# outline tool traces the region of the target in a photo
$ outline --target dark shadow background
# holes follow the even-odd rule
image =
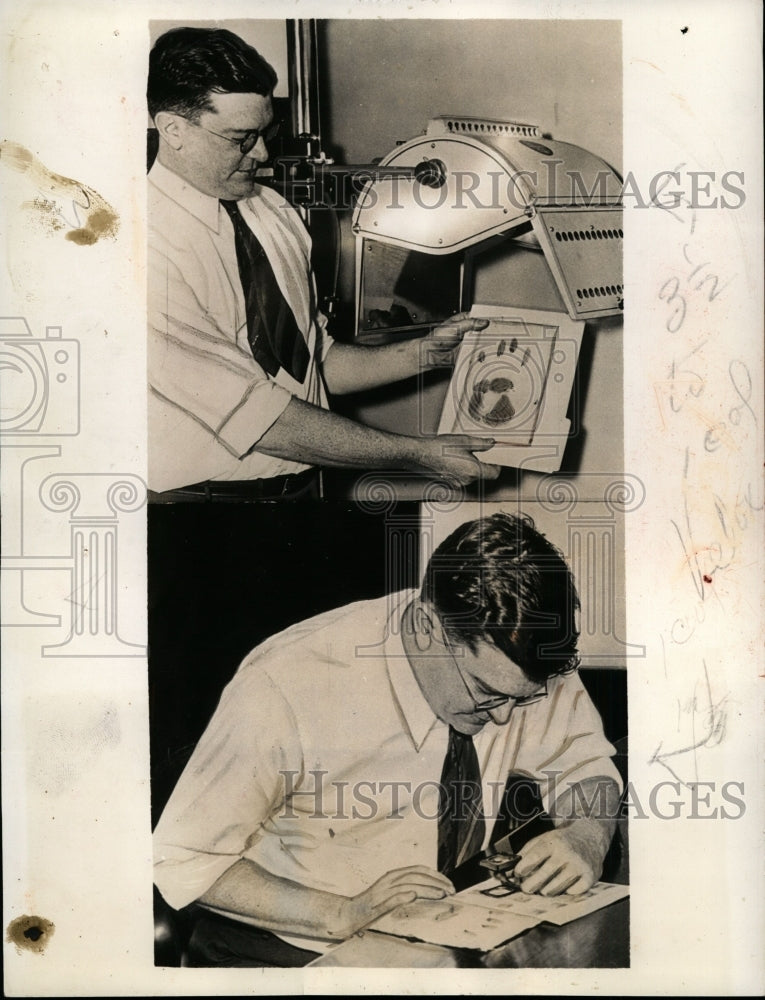
[[[313,503],[197,504],[148,505],[148,605],[152,804],[152,820],[155,824],[173,787],[212,714],[223,689],[243,659],[258,643],[292,624],[339,606],[416,585],[419,572],[416,557],[397,565],[391,585],[387,538],[392,517],[416,527],[419,517],[417,504],[395,504],[384,514],[370,512],[356,505],[326,501]]]

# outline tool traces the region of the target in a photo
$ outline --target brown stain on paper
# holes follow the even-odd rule
[[[25,176],[36,188],[37,192],[34,198],[23,203],[22,207],[31,214],[50,236],[65,230],[63,238],[80,246],[92,245],[103,237],[115,238],[119,225],[119,217],[107,202],[94,190],[74,180],[52,172],[22,145],[7,140],[0,143],[0,163],[8,169]]]
[[[11,921],[7,927],[6,936],[6,941],[15,945],[19,951],[26,951],[42,955],[55,930],[55,925],[47,919],[37,916],[23,915]]]

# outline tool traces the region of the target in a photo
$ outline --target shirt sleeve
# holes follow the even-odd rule
[[[284,800],[284,772],[302,773],[302,754],[292,711],[273,683],[255,664],[245,664],[226,688],[216,711],[166,805],[154,833],[155,883],[168,903],[178,909],[196,900],[258,840],[263,825]],[[267,729],[257,722],[268,718]]]
[[[514,735],[516,748],[511,770],[534,778],[539,784],[545,809],[549,811],[556,799],[570,787],[590,778],[603,777],[614,780],[621,790],[622,783],[618,772],[611,759],[616,750],[605,737],[601,719],[578,674],[551,678],[548,683],[549,697],[521,711],[520,723]]]
[[[215,319],[198,300],[191,282],[185,278],[177,264],[159,248],[150,246],[148,303],[149,361],[150,382],[152,391],[203,428],[230,456],[241,457],[257,442],[282,413],[292,398],[289,391],[269,378],[266,372],[236,342],[235,331],[221,330]]]
[[[315,319],[317,334],[317,355],[323,365],[331,348],[335,342],[328,329],[328,321],[326,316],[321,312],[317,310]]]

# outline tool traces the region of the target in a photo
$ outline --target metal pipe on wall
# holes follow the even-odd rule
[[[317,28],[315,19],[288,20],[288,34],[289,88],[293,130],[296,138],[300,136],[313,136],[320,139],[320,129]]]

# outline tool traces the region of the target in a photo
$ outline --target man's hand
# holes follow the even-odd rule
[[[485,329],[489,323],[489,319],[470,317],[465,312],[452,317],[432,330],[420,343],[422,352],[422,370],[454,365],[458,348],[467,332]]]
[[[489,323],[488,319],[471,317],[464,313],[455,315],[423,336],[396,340],[382,346],[334,342],[322,364],[322,373],[330,394],[337,395],[364,391],[412,377],[420,372],[453,364],[461,341],[467,332],[484,329]]]
[[[483,462],[473,453],[486,451],[493,447],[495,443],[493,439],[463,434],[449,434],[421,440],[417,456],[411,466],[412,471],[431,473],[450,481],[453,485],[466,485],[480,478],[490,480],[496,479],[501,471],[499,466]]]
[[[587,891],[600,877],[605,852],[603,834],[596,820],[580,819],[530,840],[519,853],[521,858],[514,870],[523,892],[554,896],[563,893],[577,895]]]
[[[400,905],[410,903],[417,899],[440,899],[455,892],[454,886],[444,875],[424,866],[412,866],[407,868],[393,870],[380,878],[370,887],[354,897],[344,899],[340,907],[338,924],[332,928],[333,937],[347,938]]]

